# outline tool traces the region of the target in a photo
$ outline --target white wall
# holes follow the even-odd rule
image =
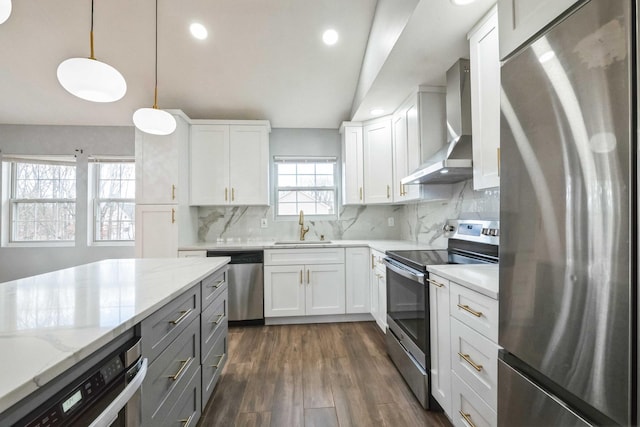
[[[88,190],[87,186],[88,168],[87,159],[89,155],[134,155],[134,127],[58,126],[48,125],[36,126],[0,124],[0,153],[4,154],[59,155],[77,155],[76,176],[77,209],[76,214],[76,239],[74,247],[0,247],[0,282],[11,280],[109,258],[128,258],[134,256],[134,246],[92,246],[88,244]]]

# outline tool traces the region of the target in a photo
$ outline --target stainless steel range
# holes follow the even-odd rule
[[[429,275],[426,268],[431,265],[498,263],[499,221],[461,220],[448,220],[443,228],[448,239],[448,250],[425,250],[387,251],[385,261],[387,272],[387,314],[388,328],[386,336],[388,354],[424,408],[429,409],[437,405],[430,395],[430,356],[429,293],[428,289]]]

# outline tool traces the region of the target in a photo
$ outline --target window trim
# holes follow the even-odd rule
[[[3,227],[6,232],[6,238],[3,238],[3,246],[10,247],[74,247],[77,239],[77,182],[77,163],[74,156],[58,155],[33,156],[31,155],[3,155],[1,160],[3,164],[8,165],[8,174],[4,176],[8,178],[8,192],[6,202],[8,212],[6,213],[7,225]],[[74,234],[73,239],[67,240],[14,240],[15,231],[14,222],[16,207],[20,203],[33,203],[37,204],[52,203],[58,204],[63,203],[75,203],[74,224]],[[75,174],[74,181],[76,197],[72,199],[64,198],[40,198],[36,199],[22,198],[15,198],[17,187],[17,172],[16,163],[38,164],[43,165],[72,166],[75,168]]]
[[[278,215],[279,205],[279,191],[333,191],[334,197],[334,214],[310,214],[304,213],[305,219],[315,221],[334,221],[339,219],[338,166],[338,159],[334,156],[273,156],[274,196],[274,204],[273,215],[275,221],[297,221],[299,218],[299,214],[293,215]],[[278,184],[278,165],[286,163],[328,163],[333,164],[333,186],[326,186],[304,187],[291,186],[281,187]]]
[[[91,156],[88,161],[89,166],[91,170],[89,174],[91,193],[88,198],[90,206],[88,210],[89,222],[87,239],[90,246],[135,246],[135,211],[136,199],[135,198],[99,198],[100,191],[100,167],[102,163],[114,164],[119,163],[128,163],[133,165],[135,174],[135,158],[130,156]],[[134,238],[130,240],[100,240],[96,239],[96,235],[98,228],[98,216],[99,204],[106,202],[115,202],[132,203],[134,206],[134,216],[133,220],[134,232]],[[136,183],[134,177],[134,190]]]

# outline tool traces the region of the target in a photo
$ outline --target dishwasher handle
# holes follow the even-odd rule
[[[146,375],[148,366],[148,359],[145,358],[140,361],[141,365],[137,373],[126,386],[122,392],[117,396],[101,414],[91,423],[89,427],[109,427],[117,418],[119,413],[139,390]]]

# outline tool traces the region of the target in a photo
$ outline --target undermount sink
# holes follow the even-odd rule
[[[293,240],[289,241],[277,241],[273,244],[278,245],[315,245],[328,244],[332,243],[332,242],[328,240],[320,241],[306,241],[296,240]]]

